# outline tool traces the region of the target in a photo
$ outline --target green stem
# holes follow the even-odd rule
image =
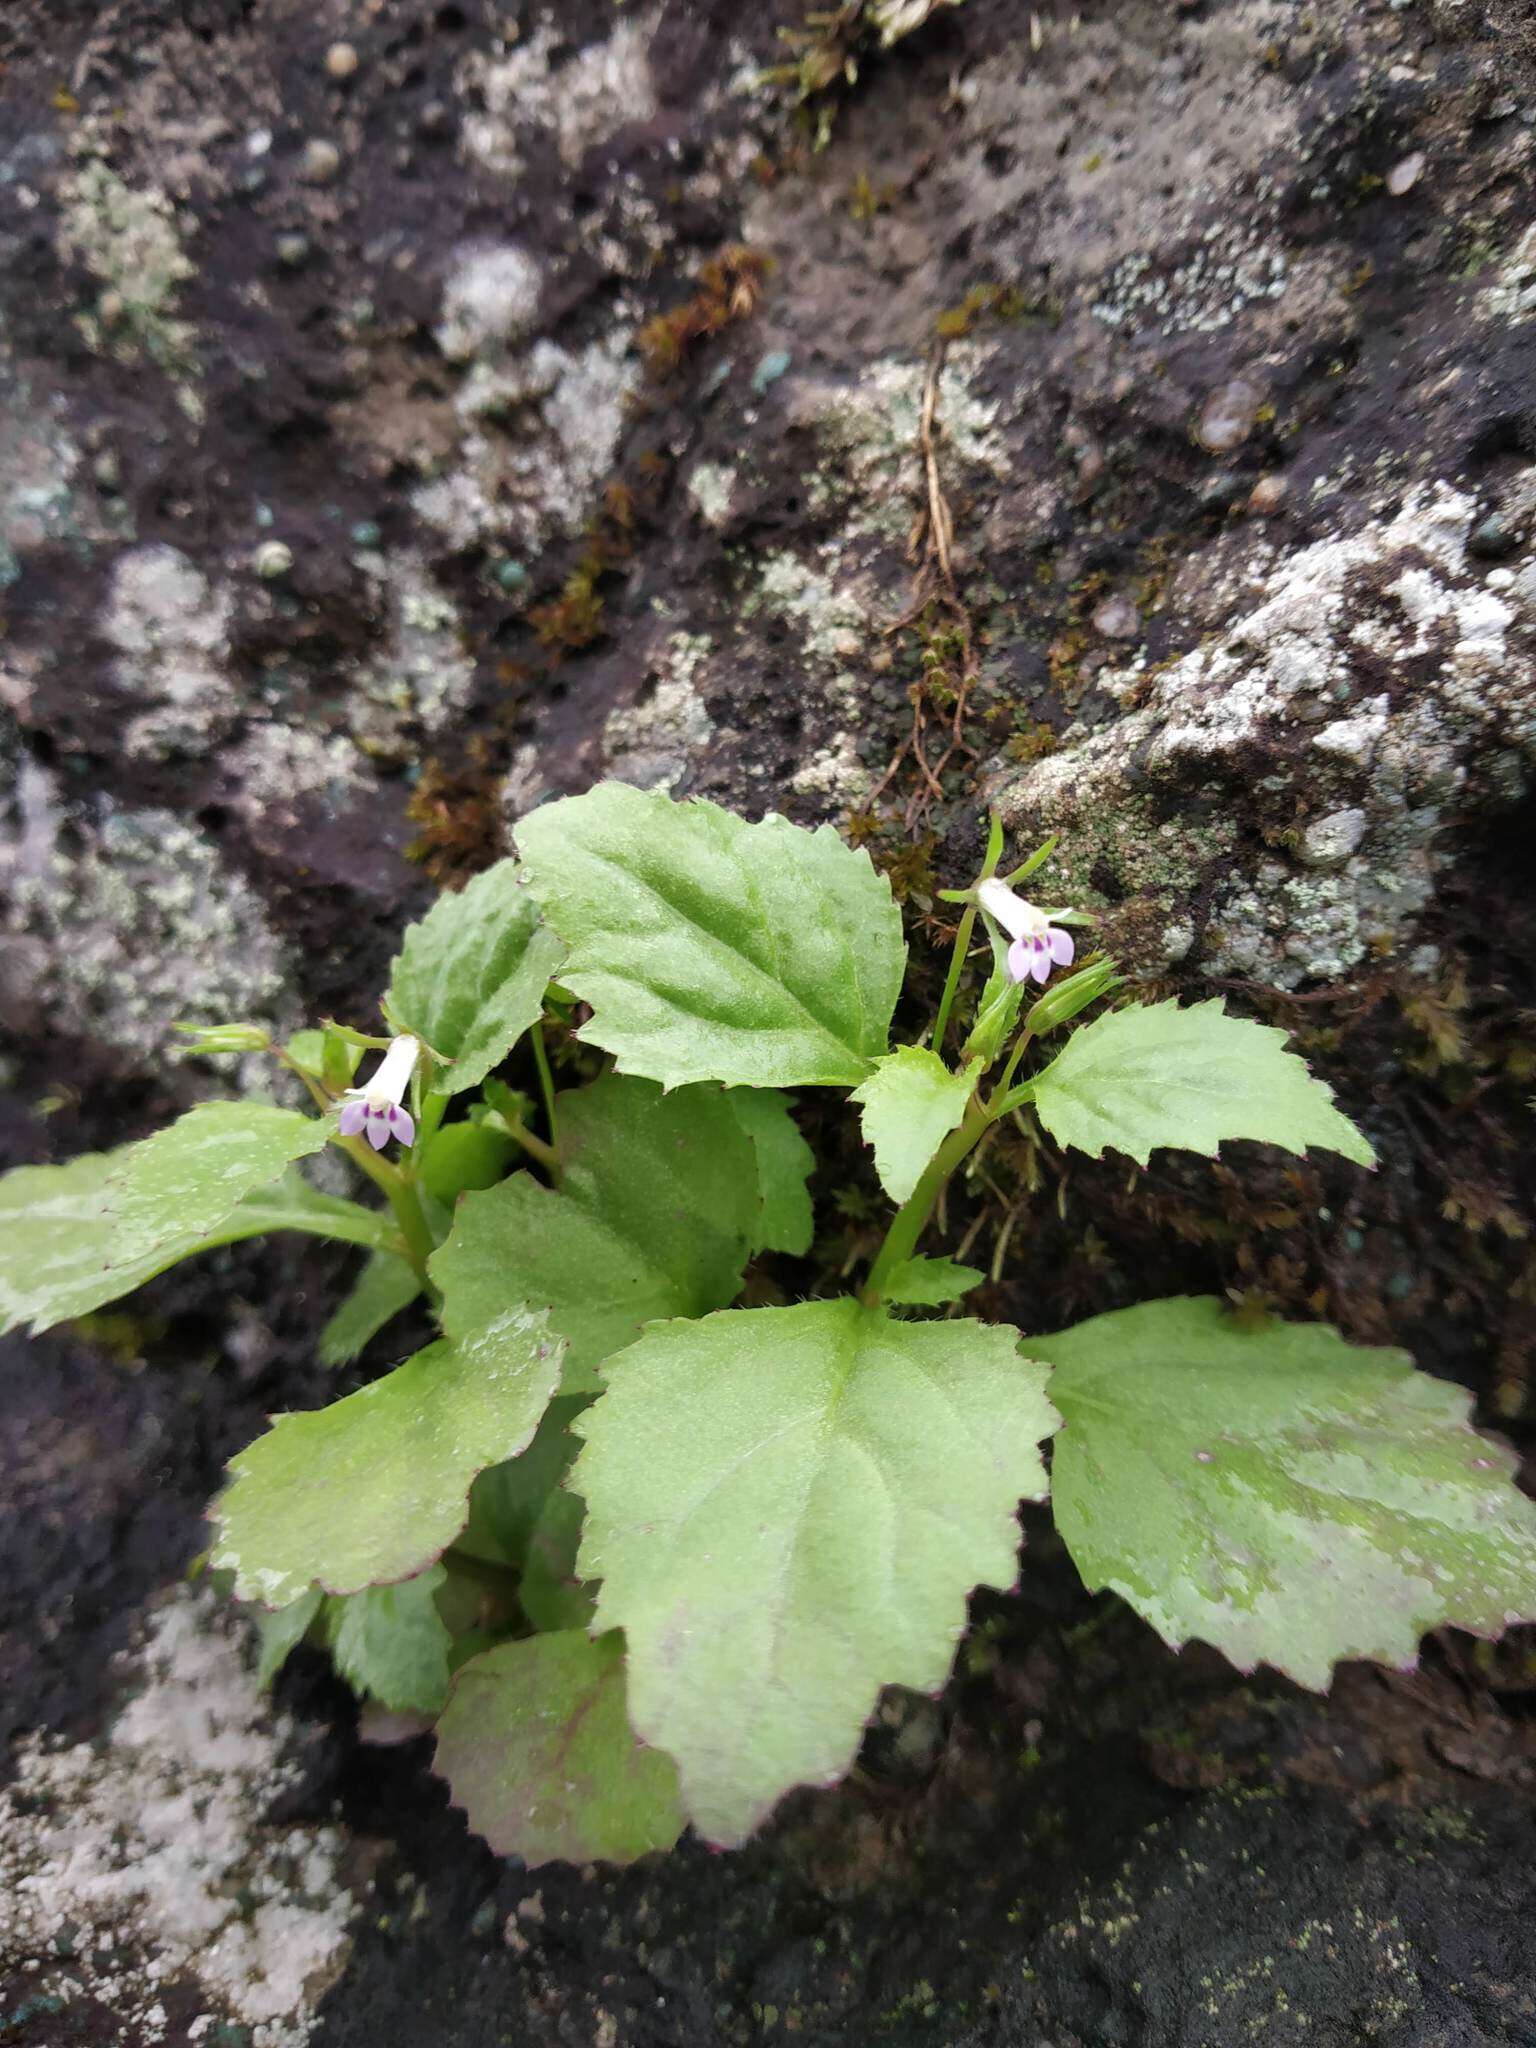
[[[435,1294],[427,1273],[427,1264],[437,1247],[421,1205],[415,1180],[378,1155],[362,1138],[347,1138],[333,1131],[331,1139],[385,1195],[400,1229],[405,1256],[429,1294]],[[335,1108],[335,1101],[307,1071],[283,1053],[278,1056],[301,1079],[323,1114],[329,1116]]]
[[[941,1056],[948,1024],[974,931],[978,909],[972,900],[967,906],[962,916],[932,1036],[932,1050]],[[981,874],[977,883],[994,875],[1001,856],[1004,835],[1000,814],[994,810],[990,815],[988,840]]]
[[[941,1056],[948,1023],[973,934],[977,916],[976,906],[970,905],[965,910],[961,919],[942,997],[933,1032],[932,1050]]]
[[[560,1187],[562,1170],[558,1152],[559,1136],[555,1086],[545,1043],[542,1022],[534,1022],[531,1033],[532,1047],[544,1106],[548,1136],[547,1163],[555,1186]],[[531,1142],[527,1147],[536,1157],[541,1156]],[[526,1137],[518,1140],[527,1144]]]
[[[912,1256],[950,1177],[985,1135],[993,1120],[987,1106],[974,1096],[959,1127],[947,1138],[919,1180],[913,1194],[894,1216],[861,1295],[870,1306],[878,1303],[893,1272]]]
[[[1007,1113],[1001,1106],[1008,1093],[1019,1065],[1032,1039],[1032,1031],[1026,1026],[1017,1040],[1002,1074],[989,1099],[994,1117]]]
[[[555,1149],[529,1130],[517,1119],[502,1113],[495,1119],[499,1126],[550,1173],[552,1179],[558,1186],[561,1169],[561,1163]]]
[[[362,1139],[338,1137],[334,1141],[364,1174],[380,1188],[390,1205],[404,1241],[408,1261],[430,1291],[427,1264],[437,1247],[422,1207],[416,1182],[380,1156]]]

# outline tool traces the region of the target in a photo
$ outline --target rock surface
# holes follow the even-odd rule
[[[999,1145],[975,1251],[1030,1241],[1035,1284],[1001,1277],[985,1307],[1044,1327],[1157,1290],[1224,1288],[1405,1344],[1530,1440],[1532,906],[1526,867],[1536,715],[1536,36],[1526,0],[1051,0],[946,6],[833,97],[824,149],[759,79],[796,8],[541,1],[11,0],[0,24],[0,1132],[5,1164],[115,1141],[233,1078],[170,1052],[173,1021],[344,1015],[365,1026],[401,920],[503,848],[509,819],[600,774],[846,825],[889,867],[919,933],[937,928],[933,886],[966,877],[989,796],[1019,834],[1062,833],[1055,887],[1103,913],[1107,943],[1146,981],[1287,1024],[1372,1132],[1383,1171],[1155,1165],[1133,1196],[1110,1166],[1062,1172]],[[1329,1704],[1244,1685],[1082,1601],[1046,1542],[1021,1602],[988,1608],[955,1696],[875,1731],[861,1783],[794,1803],[767,1842],[723,1864],[696,1851],[623,1877],[498,1871],[426,1788],[416,1754],[358,1751],[334,1692],[293,1690],[302,1723],[259,1718],[235,1644],[154,1601],[200,1546],[200,1504],[264,1410],[320,1398],[311,1341],[345,1261],[277,1246],[174,1275],[68,1342],[5,1347],[7,1543],[0,1626],[14,1769],[0,1863],[41,1876],[54,1919],[7,1919],[0,2033],[31,2048],[70,2041],[710,2043],[861,2040],[943,2044],[1517,2043],[1534,2039],[1529,1669],[1443,1644],[1407,1688],[1352,1674]],[[122,1900],[70,1908],[81,1990],[61,2007],[58,1905],[108,1865],[63,1856],[121,1822],[137,1724],[112,1656],[147,1626],[172,1691],[210,1662],[253,1749],[166,1790],[232,1822],[185,1924],[138,1915],[126,1988],[104,1991]],[[262,1930],[292,1907],[315,1965],[262,2005]],[[199,1952],[208,1895],[243,1886],[244,1979]],[[934,536],[948,514],[955,601],[934,603]],[[40,1825],[38,1800],[72,1772],[63,1821]]]

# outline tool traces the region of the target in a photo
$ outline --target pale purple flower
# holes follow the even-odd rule
[[[981,882],[976,895],[980,906],[1008,933],[1011,942],[1007,956],[1009,976],[1019,984],[1031,978],[1044,985],[1054,968],[1070,966],[1076,949],[1070,932],[1051,923],[1047,913],[1022,898],[1006,884],[994,877]]]
[[[421,1048],[416,1038],[406,1035],[394,1039],[366,1088],[351,1088],[346,1091],[339,1119],[340,1133],[349,1137],[364,1135],[376,1151],[382,1151],[392,1136],[406,1147],[414,1142],[415,1122],[403,1105]]]

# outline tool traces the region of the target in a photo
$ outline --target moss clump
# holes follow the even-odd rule
[[[700,344],[749,317],[757,310],[773,260],[764,252],[743,244],[732,244],[702,265],[693,296],[642,325],[635,342],[651,380],[661,382],[679,372]]]

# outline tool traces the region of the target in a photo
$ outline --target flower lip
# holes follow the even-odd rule
[[[406,1147],[415,1141],[415,1121],[403,1105],[421,1049],[419,1041],[409,1034],[396,1037],[366,1086],[346,1089],[339,1120],[340,1133],[348,1137],[365,1136],[374,1149],[381,1152],[392,1136]]]
[[[1054,968],[1069,966],[1075,957],[1075,944],[1069,932],[1051,923],[1046,913],[993,876],[980,883],[977,890],[978,905],[1007,932],[1011,940],[1007,955],[1008,973],[1013,981],[1021,983],[1031,978],[1044,985]]]

